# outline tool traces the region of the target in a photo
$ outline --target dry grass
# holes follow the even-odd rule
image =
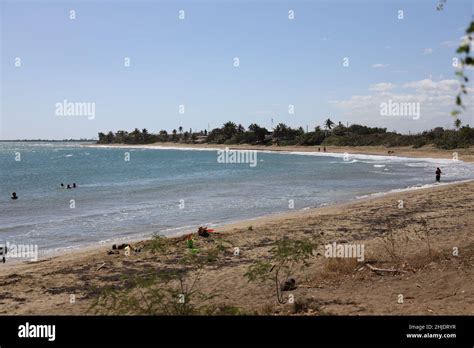
[[[350,273],[354,272],[357,268],[361,267],[362,264],[358,262],[356,258],[328,258],[325,262],[323,270],[324,273],[351,274]]]

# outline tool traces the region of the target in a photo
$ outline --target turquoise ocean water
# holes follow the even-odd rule
[[[0,142],[0,243],[37,244],[44,253],[114,241],[148,237],[155,233],[173,235],[195,229],[200,225],[212,226],[289,210],[292,199],[295,210],[350,200],[365,195],[433,184],[435,167],[440,167],[443,172],[442,181],[446,183],[474,178],[474,165],[458,161],[412,159],[378,156],[350,156],[344,160],[343,155],[258,152],[256,165],[218,163],[216,150],[196,150],[88,147],[72,143],[20,143]],[[78,188],[70,190],[60,188],[60,183],[68,184],[77,183]],[[10,196],[14,190],[20,199],[11,201]],[[130,155],[130,161],[124,161],[127,151]]]

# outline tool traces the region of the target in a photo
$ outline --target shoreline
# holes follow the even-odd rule
[[[219,229],[225,233],[235,226],[239,226],[257,223],[262,220],[278,220],[286,218],[292,218],[303,215],[302,213],[312,214],[325,209],[336,209],[357,203],[362,203],[379,198],[395,195],[402,193],[423,190],[428,190],[447,186],[473,182],[474,179],[463,180],[445,183],[435,183],[427,185],[394,189],[383,192],[377,192],[361,196],[357,196],[344,201],[329,203],[323,203],[319,206],[302,208],[298,210],[280,211],[251,218],[226,222],[209,226],[207,228]],[[152,236],[146,237],[140,236],[125,238],[123,237],[113,238],[109,241],[101,241],[89,244],[74,246],[68,246],[53,252],[49,251],[39,256],[37,261],[30,261],[11,259],[7,258],[7,262],[12,266],[24,265],[24,266],[55,259],[68,255],[72,256],[75,254],[80,255],[109,249],[109,245],[127,243],[131,244],[150,241]],[[163,237],[171,240],[180,238],[196,232],[198,226],[193,230],[186,229],[179,227],[174,229],[182,231],[172,235],[162,235]],[[0,266],[0,275],[2,275],[2,269]]]
[[[453,185],[460,185],[474,182],[474,178],[466,180],[442,183],[396,189],[384,192],[378,192],[362,196],[354,197],[348,200],[337,202],[324,204],[317,207],[307,207],[297,210],[292,210],[281,212],[277,212],[251,218],[227,222],[206,227],[215,229],[219,229],[219,233],[226,233],[235,228],[269,221],[269,220],[276,221],[300,217],[308,215],[323,214],[327,210],[339,209],[356,204],[360,204],[387,197],[399,195],[405,193],[434,190]],[[82,246],[72,247],[65,247],[64,249],[47,253],[50,255],[39,256],[37,261],[11,260],[9,265],[14,266],[27,266],[51,260],[61,259],[63,256],[67,259],[76,255],[82,255],[101,251],[108,250],[112,244],[116,244],[127,243],[131,244],[150,241],[152,237],[137,236],[137,237],[112,239],[106,242],[102,241]],[[161,235],[167,239],[174,240],[190,234],[196,233],[198,226],[193,230],[184,230],[173,235]],[[4,273],[2,267],[0,267],[0,276]]]
[[[326,146],[326,152],[323,151],[324,146],[278,146],[272,145],[268,146],[239,144],[230,145],[220,144],[191,144],[164,142],[165,143],[141,144],[84,144],[83,147],[110,148],[126,148],[149,149],[178,150],[191,150],[214,151],[227,148],[230,150],[255,150],[263,152],[270,152],[294,154],[300,153],[307,153],[315,155],[339,157],[345,153],[355,156],[373,156],[391,158],[428,160],[436,160],[453,161],[454,153],[457,153],[458,161],[469,162],[474,162],[474,147],[464,149],[442,150],[429,145],[416,149],[408,146],[404,147],[364,146],[353,147],[347,146]],[[387,151],[393,151],[390,155]],[[319,153],[318,148],[322,149]]]
[[[198,288],[207,294],[215,290],[224,293],[211,300],[210,304],[232,306],[246,313],[255,313],[267,315],[360,315],[397,314],[401,315],[424,314],[474,314],[474,281],[474,269],[470,266],[474,260],[473,210],[474,194],[474,183],[470,181],[364,198],[354,201],[227,224],[207,238],[195,237],[195,244],[203,252],[219,240],[240,248],[242,254],[238,258],[230,252],[214,266],[207,266],[203,271]],[[136,243],[145,249],[127,256],[123,254],[107,255],[110,245],[104,245],[27,264],[0,264],[0,283],[3,291],[0,314],[26,314],[75,315],[92,314],[88,311],[97,293],[96,288],[121,287],[123,277],[140,275],[152,270],[178,267],[186,249],[183,238],[172,238],[167,241],[173,247],[165,252],[156,254],[147,249],[148,241]],[[249,283],[243,275],[252,263],[267,258],[274,242],[287,236],[299,240],[309,237],[321,239],[318,254],[314,254],[308,267],[301,271],[294,271],[298,286],[294,293],[300,304],[297,309],[291,305],[277,305],[271,288],[259,283]],[[361,243],[366,246],[366,260],[362,263],[336,263],[324,257],[323,244],[334,243]],[[425,217],[431,229],[431,250],[429,259],[425,241],[418,236],[419,217]],[[387,232],[394,232],[401,244],[397,245],[397,259],[392,258],[385,247]],[[367,264],[384,269],[401,269],[400,274],[381,274],[371,271]],[[386,220],[388,216],[402,223],[400,229],[387,230]],[[396,298],[402,292],[407,300],[404,305],[398,304]],[[451,255],[453,246],[460,248],[458,257]],[[406,203],[404,209],[396,207],[401,199]],[[74,304],[69,303],[70,294],[77,296]]]
[[[350,204],[406,192],[422,190],[427,190],[438,187],[467,183],[474,180],[470,179],[443,183],[445,182],[397,188],[387,191],[377,192],[351,197],[341,201],[323,203],[319,206],[304,207],[298,210],[278,211],[254,217],[227,221],[210,225],[209,228],[225,229],[229,226],[247,224],[264,219],[276,219],[280,217],[291,217],[307,211],[313,212],[324,208],[331,209],[341,207]],[[186,144],[164,143],[155,143],[146,145],[111,144],[107,145],[97,144],[82,144],[81,147],[105,148],[133,148],[137,149],[190,150],[215,151],[224,148],[243,150],[250,149],[269,153],[270,152],[289,154],[314,154],[324,156],[330,156],[341,157],[341,152],[333,152],[319,153],[314,151],[316,147],[288,146],[281,147],[271,146],[261,146],[241,145],[233,146],[214,144]],[[143,232],[137,235],[112,237],[106,241],[86,242],[81,245],[70,245],[52,250],[46,248],[43,252],[38,255],[38,262],[42,262],[66,255],[88,253],[107,248],[108,245],[126,243],[135,243],[151,240],[152,236],[151,232]],[[360,147],[365,150],[352,156],[381,156],[385,158],[394,158],[402,160],[414,159],[436,161],[438,158],[416,157],[401,157],[397,155],[387,156],[379,154],[374,154],[365,147]],[[163,236],[170,239],[177,238],[195,232],[196,228],[183,227],[172,228],[178,232]],[[7,262],[11,265],[31,265],[35,262],[7,258]],[[339,147],[328,147],[328,150],[346,150],[359,148]],[[441,154],[446,155],[446,151],[436,150]],[[409,151],[418,153],[418,149],[409,149]],[[381,147],[375,147],[379,151],[386,149]],[[440,158],[441,160],[451,162],[445,158]],[[0,275],[2,270],[0,267]]]
[[[113,144],[106,145],[96,144],[85,144],[79,145],[84,147],[103,148],[124,148],[147,149],[170,150],[191,150],[214,151],[225,148],[241,150],[250,149],[269,153],[271,152],[287,154],[314,154],[324,156],[342,157],[341,152],[333,152],[319,153],[314,151],[316,147],[288,146],[281,147],[271,146],[263,146],[241,145],[232,146],[215,144],[186,144],[164,143],[153,143],[155,144],[141,145]],[[229,225],[241,224],[246,222],[250,223],[255,220],[271,218],[282,216],[290,216],[299,212],[325,208],[334,208],[355,202],[362,202],[365,200],[378,198],[393,194],[434,188],[442,186],[466,183],[474,180],[472,179],[449,182],[434,183],[418,186],[412,186],[392,189],[388,191],[370,193],[360,196],[351,197],[344,201],[324,203],[319,206],[307,207],[294,211],[279,211],[251,218],[245,218],[241,220],[230,221],[216,224],[208,227],[215,228],[224,228]],[[90,252],[104,248],[108,245],[126,243],[134,243],[151,240],[151,234],[147,232],[136,236],[110,238],[110,241],[102,241],[86,243],[82,245],[72,246],[66,246],[55,251],[47,250],[37,258],[39,262],[67,254],[81,253],[85,251]],[[429,161],[438,161],[437,157],[403,157],[396,155],[388,156],[365,151],[359,151],[362,153],[352,153],[353,156],[376,156],[390,159],[405,160],[415,159]],[[172,228],[181,231],[168,235],[164,236],[171,239],[177,238],[196,231],[182,227]],[[33,264],[29,261],[11,259],[9,262],[16,265],[27,264]],[[358,149],[357,147],[353,148],[345,147],[332,147],[328,146],[326,150],[339,150]],[[438,158],[443,161],[450,162],[453,160],[444,158]],[[446,151],[436,150],[441,154],[446,155]],[[382,147],[376,147],[380,152]],[[417,151],[419,150],[410,148],[409,150]],[[146,238],[144,235],[150,235]]]

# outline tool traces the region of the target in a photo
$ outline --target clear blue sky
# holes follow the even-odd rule
[[[247,126],[254,121],[269,128],[271,121],[312,128],[329,117],[335,121],[382,126],[404,132],[453,125],[449,114],[455,93],[453,60],[456,48],[472,15],[472,1],[448,0],[443,11],[436,11],[437,0],[371,1],[119,1],[1,1],[1,106],[0,139],[96,137],[99,131],[146,128],[153,132],[180,127],[196,129],[215,128],[229,119]],[[389,99],[421,102],[421,118],[417,120],[400,117],[380,116],[379,103]],[[64,100],[75,102],[94,102],[96,110],[94,120],[83,117],[59,117],[55,115],[55,104]],[[471,108],[463,116],[463,122],[473,125]],[[76,20],[69,20],[69,10],[76,10]],[[185,10],[185,20],[178,20],[178,10]],[[131,57],[131,67],[124,67],[124,57]],[[240,67],[233,67],[234,56],[240,58]],[[294,10],[295,20],[288,20],[288,10]],[[185,104],[185,114],[178,113],[179,104]],[[15,57],[21,57],[21,67],[15,67]],[[349,57],[349,67],[343,67],[343,57]],[[294,105],[295,114],[288,114],[289,104]],[[398,10],[403,10],[403,20],[398,19]]]

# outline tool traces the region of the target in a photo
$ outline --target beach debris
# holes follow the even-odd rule
[[[191,250],[192,253],[195,254],[199,253],[199,249],[195,248],[194,245],[194,239],[192,234],[188,234],[186,237],[185,241],[186,243],[186,247]]]
[[[42,293],[59,294],[60,294],[64,292],[64,288],[62,287],[51,287],[53,288],[48,288]]]
[[[296,280],[292,278],[290,278],[284,282],[281,286],[281,291],[290,291],[296,289]]]
[[[97,271],[98,271],[106,266],[106,263],[105,262],[99,266],[96,270]]]
[[[175,244],[177,244],[187,240],[188,238],[192,237],[192,234],[186,234],[188,235],[183,235],[175,238],[174,241]]]
[[[193,249],[194,245],[194,240],[192,236],[193,235],[188,235],[185,241],[186,241],[186,245],[188,248]]]
[[[132,245],[127,243],[124,243],[119,245],[114,244],[112,245],[112,249],[107,252],[108,255],[118,254],[120,253],[119,250],[123,250],[127,253],[125,254],[129,254],[132,249],[135,253],[141,252],[143,247],[142,245],[134,247]]]
[[[199,253],[199,249],[195,248],[194,245],[194,240],[192,234],[191,234],[187,236],[185,240],[187,248],[191,249],[191,251],[194,255],[195,254]]]
[[[209,228],[200,226],[198,229],[198,235],[202,237],[209,237],[210,235],[209,231],[210,232],[213,230],[209,230],[207,229]]]
[[[371,265],[367,263],[366,266],[372,271],[379,274],[383,274],[383,272],[391,273],[395,274],[400,273],[406,273],[406,271],[398,269],[388,269],[378,268]]]

